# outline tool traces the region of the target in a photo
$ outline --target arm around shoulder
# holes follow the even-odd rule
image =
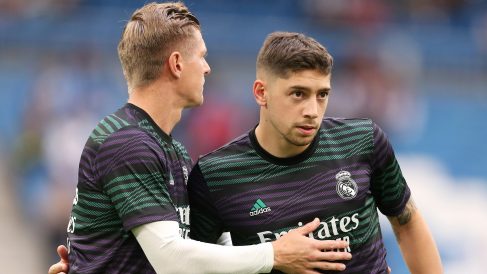
[[[266,273],[270,272],[273,266],[273,249],[270,243],[246,246],[222,246],[214,244],[205,243],[193,240],[181,238],[179,234],[179,226],[177,222],[171,221],[160,221],[142,225],[132,229],[132,231],[143,250],[149,261],[157,273],[244,273]]]
[[[315,269],[328,270],[343,270],[346,266],[342,263],[333,261],[348,260],[352,257],[348,252],[324,252],[324,250],[345,248],[348,244],[343,241],[322,241],[311,239],[305,236],[318,227],[320,222],[316,220],[293,231],[274,242],[243,246],[223,246],[180,238],[179,233],[178,223],[173,221],[162,221],[145,224],[132,229],[132,231],[143,250],[149,261],[157,273],[252,273],[269,273],[273,267],[287,273],[318,273]]]

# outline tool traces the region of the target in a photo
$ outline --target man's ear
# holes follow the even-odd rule
[[[261,80],[258,79],[254,81],[253,88],[253,93],[256,101],[259,106],[265,106],[267,105],[267,101],[266,94],[267,92],[265,84],[266,83]]]
[[[168,67],[170,72],[174,77],[179,79],[181,76],[183,68],[182,60],[183,58],[180,52],[176,51],[175,51],[171,53],[168,59]]]

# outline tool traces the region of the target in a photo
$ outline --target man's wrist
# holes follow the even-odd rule
[[[271,243],[261,243],[263,244],[259,244],[264,247],[265,253],[265,266],[262,270],[262,273],[267,273],[271,272],[274,267],[275,269],[275,254],[274,245]]]
[[[280,270],[281,270],[282,264],[279,254],[279,243],[275,241],[271,243],[272,249],[272,261],[273,269]]]

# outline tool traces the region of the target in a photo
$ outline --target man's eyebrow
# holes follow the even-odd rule
[[[291,89],[295,89],[306,90],[310,90],[308,87],[299,85],[294,85],[289,88]]]
[[[309,91],[310,89],[309,87],[298,85],[294,85],[289,88],[291,89],[297,89]],[[326,91],[324,92],[328,92],[332,89],[330,88],[322,88],[324,89],[320,89],[317,91],[321,92]]]

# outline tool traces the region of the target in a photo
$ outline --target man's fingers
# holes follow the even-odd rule
[[[319,274],[321,273],[314,270],[304,270],[306,271],[302,272],[302,274]]]
[[[345,270],[346,266],[342,263],[323,262],[313,262],[309,264],[315,269],[324,270],[328,270],[341,271]]]
[[[313,221],[291,231],[273,243],[274,251],[275,269],[280,270],[286,273],[303,273],[316,274],[323,270],[341,271],[345,269],[345,265],[342,261],[350,260],[352,256],[349,252],[343,252],[340,250],[346,250],[349,245],[348,241],[322,240],[318,240],[306,237],[311,233],[317,229],[320,225],[320,220],[316,217]],[[291,252],[298,246],[297,253]]]
[[[69,259],[68,258],[68,251],[66,247],[67,246],[61,245],[60,244],[57,248],[57,252],[62,262],[68,263]]]
[[[315,218],[314,220],[306,224],[305,225],[295,229],[299,234],[307,236],[310,233],[317,229],[320,224],[320,222],[318,218]]]
[[[324,241],[320,240],[316,240],[317,246],[318,249],[327,251],[338,250],[345,250],[349,245],[350,244],[346,241],[338,240],[326,240]],[[295,229],[294,230],[301,235],[306,236],[314,231],[319,227],[320,223],[319,219],[315,218],[314,220],[306,224],[305,225]]]
[[[345,250],[349,245],[350,244],[346,241],[338,240],[316,240],[316,244],[318,249],[326,251],[341,250]]]
[[[63,245],[61,245],[57,247],[57,252],[60,258],[59,262],[51,266],[48,271],[48,274],[64,274],[68,272],[68,263],[69,261],[68,256],[68,252],[67,248]]]
[[[320,252],[317,256],[316,261],[335,261],[350,260],[352,257],[351,253],[345,252],[336,252],[329,251],[325,252]]]
[[[48,271],[48,274],[65,274],[67,271],[67,267],[64,263],[58,262],[50,267]]]

